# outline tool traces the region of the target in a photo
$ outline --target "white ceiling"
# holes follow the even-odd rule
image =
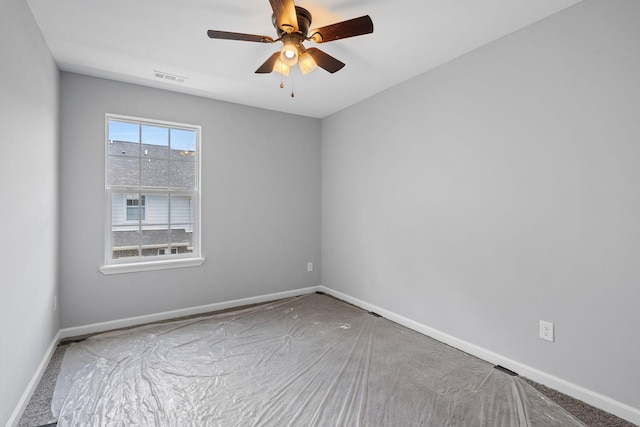
[[[296,68],[284,82],[286,88],[280,89],[280,74],[257,74],[253,72],[281,45],[210,39],[205,33],[209,29],[239,32],[277,37],[271,22],[272,11],[268,0],[101,0],[27,0],[55,59],[61,70],[150,86],[279,111],[320,118],[324,117],[463,54],[579,2],[574,0],[297,0],[295,4],[309,10],[313,16],[312,28],[319,27],[368,14],[374,22],[374,33],[315,46],[345,63],[346,67],[334,74],[318,69],[303,77]],[[186,77],[185,83],[168,82],[155,77],[154,70]],[[292,84],[296,98],[290,98]],[[307,40],[306,47],[315,45]]]

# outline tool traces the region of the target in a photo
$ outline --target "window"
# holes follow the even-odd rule
[[[135,194],[137,195],[128,195],[126,202],[126,217],[127,221],[132,221],[145,220],[145,195]]]
[[[199,176],[201,127],[196,126],[107,114],[106,119],[106,175],[107,217],[105,242],[105,262],[101,269],[104,274],[197,265],[203,262],[200,252],[200,216],[199,212],[200,190]]]

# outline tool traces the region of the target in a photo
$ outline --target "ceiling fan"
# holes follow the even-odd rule
[[[337,59],[316,48],[305,48],[303,42],[308,40],[317,43],[324,43],[346,38],[373,33],[373,23],[371,18],[367,15],[333,24],[309,31],[312,17],[308,10],[295,5],[293,0],[269,0],[273,10],[272,21],[278,36],[277,40],[267,36],[256,35],[214,30],[208,30],[207,34],[210,38],[267,43],[283,42],[283,47],[280,51],[273,53],[254,73],[270,73],[274,71],[287,76],[291,68],[297,64],[303,74],[307,74],[319,66],[329,72],[334,74],[346,65]]]

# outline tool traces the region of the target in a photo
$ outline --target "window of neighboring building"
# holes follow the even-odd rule
[[[137,195],[127,195],[126,204],[126,217],[127,221],[132,221],[145,220],[145,195],[135,194]]]
[[[105,274],[194,265],[200,265],[203,261],[200,252],[200,216],[199,212],[200,190],[199,176],[201,127],[197,126],[107,114],[106,119],[106,176],[107,214],[105,254],[105,264],[101,269]]]

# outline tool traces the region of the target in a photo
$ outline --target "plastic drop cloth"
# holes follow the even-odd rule
[[[497,370],[491,365],[430,338],[326,295],[312,294],[227,313],[103,334],[70,346],[66,352],[53,396],[52,409],[59,426],[432,426],[583,426],[577,419],[522,380]]]

